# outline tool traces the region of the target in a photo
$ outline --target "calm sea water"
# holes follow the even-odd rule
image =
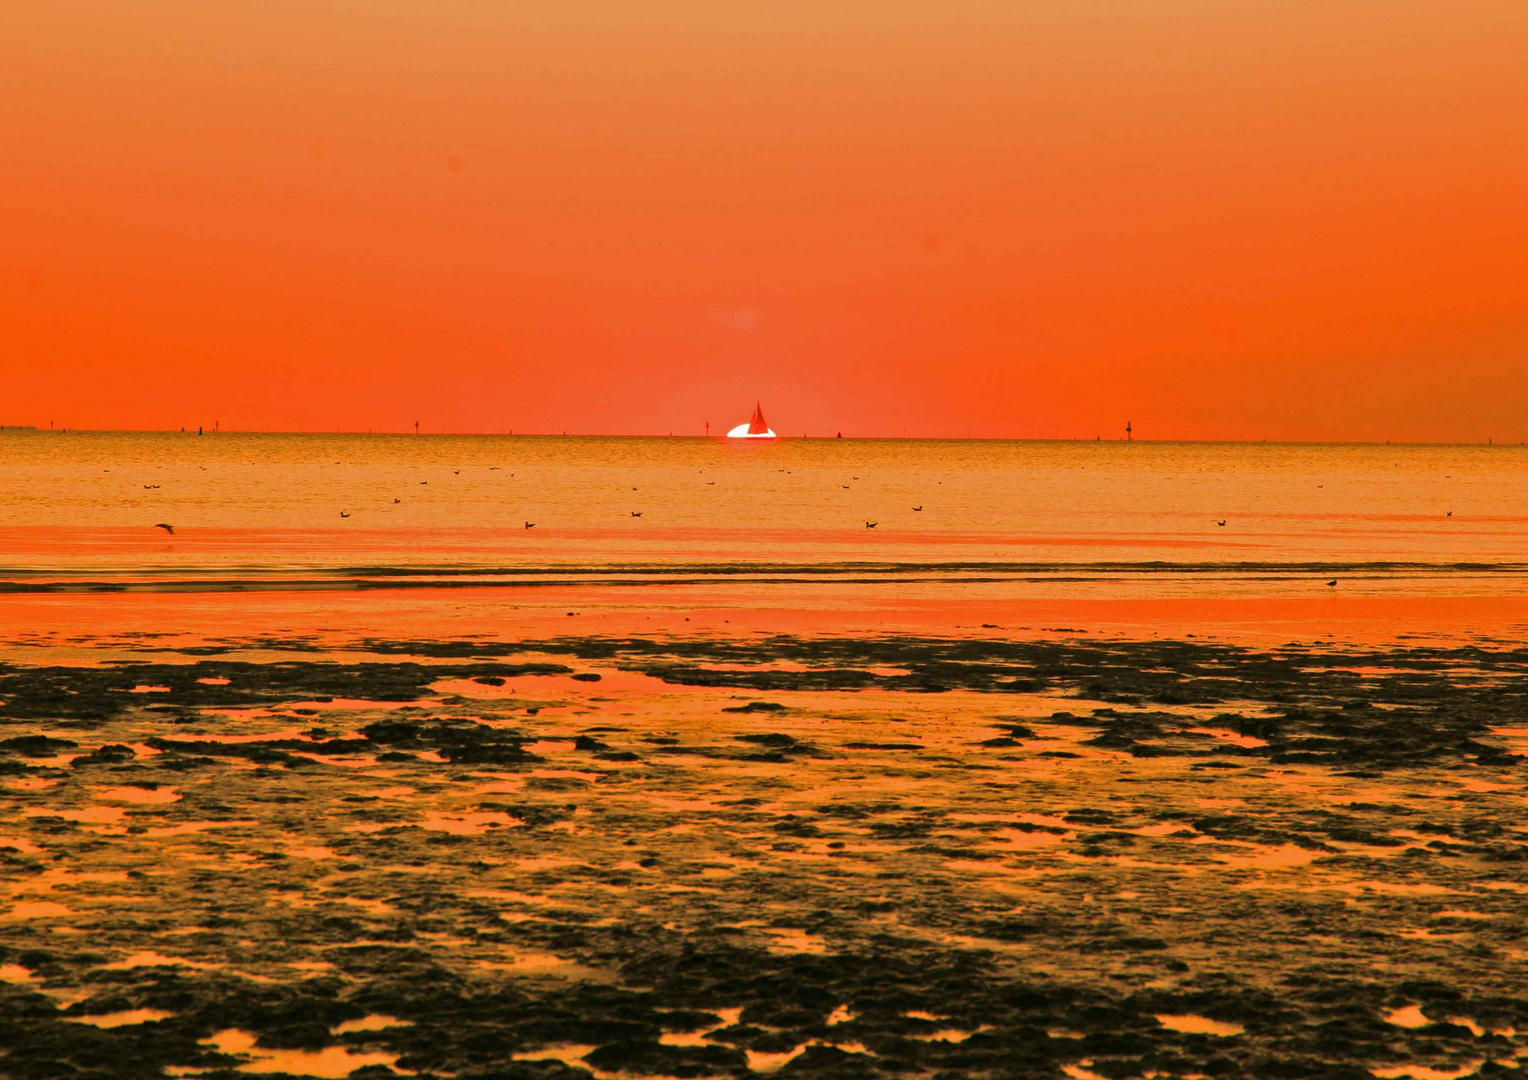
[[[0,431],[0,553],[8,570],[131,570],[339,565],[499,567],[791,563],[1001,563],[1036,567],[1163,563],[1180,570],[1273,564],[1420,563],[1435,567],[1482,563],[1504,580],[1528,555],[1528,450],[1522,447],[819,440],[740,444],[704,439],[207,434],[48,433]]]

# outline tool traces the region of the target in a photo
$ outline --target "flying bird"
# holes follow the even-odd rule
[[[154,526],[154,528],[165,530],[169,535],[174,535],[175,531],[172,525],[165,523],[159,523]]]
[[[872,529],[877,528],[878,522],[874,521],[866,521],[864,526],[868,529]]]

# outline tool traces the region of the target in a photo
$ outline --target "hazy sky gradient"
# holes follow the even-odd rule
[[[744,421],[757,398],[778,432],[1115,437],[1128,419],[1149,437],[1512,441],[1528,438],[1528,11],[1522,0],[1219,2],[636,2],[21,0],[0,10],[0,422],[97,427],[348,429],[700,433]]]

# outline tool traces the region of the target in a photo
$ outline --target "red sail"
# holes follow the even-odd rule
[[[769,434],[769,430],[762,413],[761,406],[757,403],[748,427],[748,434],[753,435]]]

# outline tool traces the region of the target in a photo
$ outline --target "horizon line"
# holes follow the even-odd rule
[[[1204,445],[1358,446],[1524,448],[1528,440],[1497,442],[1490,436],[1486,442],[1449,440],[1417,440],[1234,438],[1153,438],[1034,436],[937,436],[847,435],[837,432],[833,434],[800,436],[777,434],[774,440],[748,440],[752,442],[813,441],[942,442],[1008,442],[1109,444]],[[744,441],[729,439],[727,435],[563,432],[530,432],[367,430],[236,429],[193,432],[185,428],[50,428],[21,424],[0,424],[0,432],[11,432],[56,435],[185,435],[192,438],[225,435],[256,436],[314,436],[403,438],[437,437],[456,438],[678,439],[726,443]]]

